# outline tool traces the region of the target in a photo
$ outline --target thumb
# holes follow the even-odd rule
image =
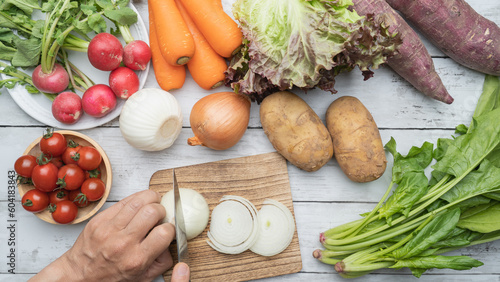
[[[173,270],[171,281],[172,282],[186,282],[190,281],[190,270],[187,264],[181,262],[176,264]]]

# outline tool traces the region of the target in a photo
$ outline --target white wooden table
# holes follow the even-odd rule
[[[362,81],[362,76],[358,70],[338,77],[336,87],[339,93],[334,95],[317,90],[305,94],[299,93],[323,119],[329,103],[341,96],[350,95],[358,97],[371,112],[380,129],[384,144],[392,137],[396,138],[400,152],[406,152],[413,145],[420,145],[425,141],[435,142],[437,138],[451,136],[456,125],[469,122],[481,91],[484,75],[461,66],[445,56],[425,40],[426,45],[433,56],[436,68],[449,92],[456,99],[451,106],[429,99],[418,92],[390,69],[384,68],[375,71],[375,76],[367,81]],[[0,98],[0,235],[0,281],[25,281],[70,248],[86,223],[67,226],[51,225],[24,211],[16,194],[14,217],[9,219],[9,192],[13,190],[8,181],[8,176],[14,169],[14,162],[34,139],[41,135],[45,127],[20,109],[6,90],[2,88]],[[318,239],[319,233],[335,226],[358,218],[358,214],[369,211],[382,196],[390,180],[390,166],[379,180],[364,184],[355,184],[345,177],[335,161],[331,161],[317,172],[310,173],[300,170],[289,164],[288,168],[301,250],[303,267],[300,273],[267,279],[271,281],[344,281],[334,270],[333,266],[323,264],[312,257],[312,252],[321,246]],[[246,133],[237,145],[225,151],[216,151],[201,147],[189,147],[185,141],[193,135],[189,123],[190,110],[196,101],[208,93],[229,90],[222,88],[210,92],[200,89],[189,76],[182,90],[172,91],[182,107],[184,122],[182,132],[173,146],[160,152],[146,152],[135,149],[128,145],[122,137],[116,119],[102,126],[80,132],[88,135],[101,145],[111,160],[113,173],[113,188],[104,209],[132,193],[148,188],[149,179],[156,170],[270,152],[275,151],[261,128],[257,104],[252,104],[250,124]],[[483,262],[484,266],[467,271],[439,270],[430,270],[421,277],[419,281],[500,281],[500,241],[463,249],[454,253],[469,255]],[[396,270],[381,270],[363,277],[361,281],[410,281],[415,280],[408,269]],[[486,17],[500,24],[500,5],[499,1],[469,0],[470,5]],[[147,0],[133,2],[147,24]],[[159,87],[151,71],[145,87]],[[10,248],[15,248],[15,258],[11,260]]]

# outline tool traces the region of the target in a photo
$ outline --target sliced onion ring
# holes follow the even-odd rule
[[[259,220],[257,216],[257,211],[254,205],[246,199],[238,196],[226,195],[221,198],[219,205],[216,206],[212,212],[211,218],[210,229],[207,234],[208,238],[207,243],[214,249],[222,253],[229,254],[238,254],[245,251],[255,243],[259,229]]]
[[[272,256],[281,253],[288,247],[292,240],[294,235],[295,229],[294,219],[292,214],[286,206],[276,200],[266,199],[258,213],[258,217],[260,222],[260,229],[255,244],[250,247],[250,250],[255,253],[264,256]]]

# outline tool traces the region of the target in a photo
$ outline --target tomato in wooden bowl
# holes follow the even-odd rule
[[[32,168],[32,174],[30,178],[33,183],[27,183],[18,180],[18,189],[21,199],[29,191],[35,189],[40,190],[48,195],[51,202],[56,201],[40,212],[33,212],[36,216],[45,221],[54,224],[76,224],[91,218],[103,205],[108,197],[112,184],[112,171],[109,159],[100,145],[88,136],[78,132],[66,130],[52,131],[53,142],[48,142],[42,135],[28,146],[22,156],[29,155],[39,159],[43,151],[54,149],[56,153],[53,157],[50,151],[44,160],[52,163],[46,171],[40,168]],[[59,138],[63,135],[66,146],[67,156],[71,150],[71,158],[60,153],[61,140],[56,140],[55,136]],[[54,173],[55,170],[58,174],[57,179],[58,183],[55,189],[51,181],[45,181],[44,177]],[[29,211],[27,207],[33,205],[28,193],[21,203],[25,209]],[[75,217],[75,211],[73,204],[78,208]],[[84,196],[79,193],[90,194]],[[18,166],[16,162],[16,172]]]

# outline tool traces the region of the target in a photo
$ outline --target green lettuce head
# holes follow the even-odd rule
[[[227,72],[227,84],[238,92],[246,94],[259,102],[267,95],[279,90],[287,90],[296,87],[306,90],[316,87],[334,93],[335,76],[342,72],[350,71],[357,65],[367,80],[373,74],[370,68],[375,69],[385,62],[397,49],[401,43],[400,36],[389,33],[383,23],[383,15],[362,17],[349,7],[353,4],[351,0],[238,0],[234,3],[233,10],[234,17],[240,23],[244,38],[244,45],[238,54],[233,57]]]

